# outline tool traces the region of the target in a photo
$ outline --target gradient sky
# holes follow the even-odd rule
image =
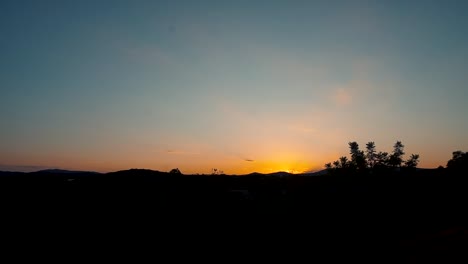
[[[468,1],[148,1],[101,1],[97,0],[69,1],[3,1],[0,5],[0,168],[26,171],[47,168],[106,171],[134,168],[146,168],[166,171],[177,167],[184,173],[209,173],[212,167],[229,173],[318,170],[326,163],[348,153],[348,141],[357,141],[363,148],[368,141],[375,141],[379,150],[389,151],[397,139],[405,144],[407,153],[421,154],[420,167],[435,167],[446,164],[454,150],[468,150],[468,86]]]

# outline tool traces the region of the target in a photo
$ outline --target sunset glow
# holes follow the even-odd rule
[[[294,173],[321,170],[325,164],[349,153],[347,142],[357,141],[363,149],[368,141],[375,141],[378,150],[390,152],[395,141],[402,140],[407,154],[420,153],[420,167],[431,168],[446,164],[454,150],[468,150],[467,86],[468,50],[466,3],[377,1],[371,2],[288,1],[267,3],[256,1],[152,1],[134,3],[130,1],[25,1],[3,1],[0,5],[0,125],[0,170],[32,171],[47,168],[56,168],[105,172],[134,168],[144,168],[165,171],[178,167],[183,173],[210,173],[213,167],[230,174],[285,171]]]

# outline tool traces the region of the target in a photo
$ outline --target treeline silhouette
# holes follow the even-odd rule
[[[324,164],[329,174],[357,174],[387,173],[391,171],[414,171],[419,163],[419,154],[411,154],[409,158],[405,161],[403,158],[405,154],[404,150],[404,146],[401,141],[398,141],[394,144],[392,153],[383,152],[381,151],[377,152],[375,142],[367,142],[365,151],[360,150],[358,142],[349,142],[350,154],[351,158],[349,159],[345,156],[340,157],[340,158],[332,163]]]

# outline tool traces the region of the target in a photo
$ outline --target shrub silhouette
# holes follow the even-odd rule
[[[177,168],[172,169],[169,173],[171,174],[182,175],[181,171]]]
[[[225,173],[221,170],[216,169],[218,168],[213,168],[211,172],[211,175],[222,175]]]
[[[454,151],[452,154],[452,159],[450,159],[447,163],[447,169],[454,171],[454,170],[459,171],[468,171],[468,152],[458,151]]]

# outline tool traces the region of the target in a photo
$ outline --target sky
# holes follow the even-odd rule
[[[178,167],[183,173],[209,173],[213,167],[231,174],[281,171],[298,172],[320,170],[326,163],[348,154],[348,142],[357,141],[363,149],[368,141],[375,141],[378,150],[390,152],[395,141],[402,140],[408,157],[410,153],[420,153],[420,167],[431,168],[446,164],[454,150],[468,151],[468,103],[468,1],[243,1],[138,1],[67,0],[47,1],[2,0],[0,6],[0,170],[32,171],[44,168],[55,168],[104,172],[135,168],[144,168],[165,171]]]

